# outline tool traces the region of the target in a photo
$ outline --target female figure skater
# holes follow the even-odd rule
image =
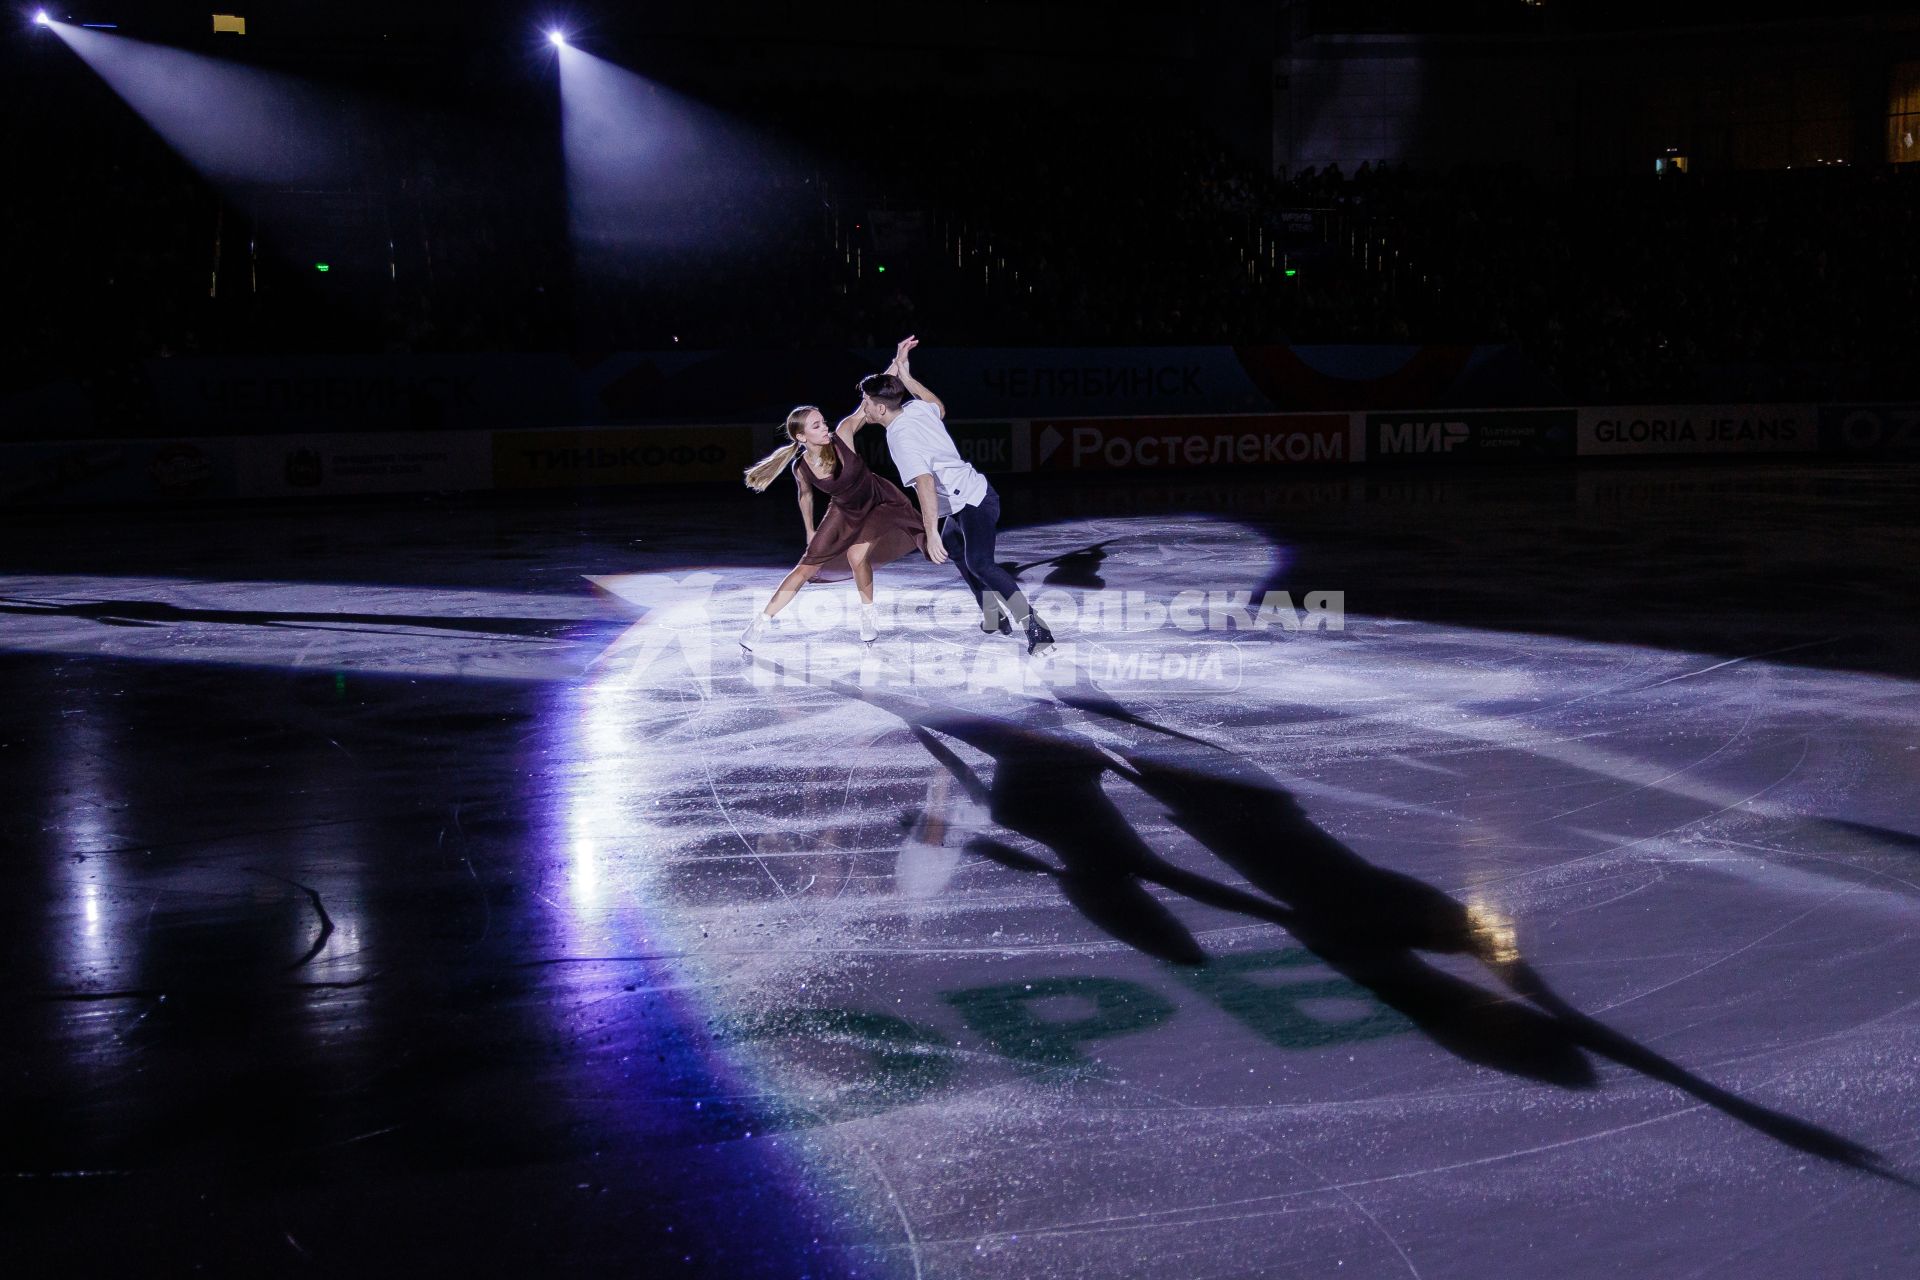
[[[799,509],[808,539],[805,552],[740,638],[739,644],[750,653],[769,622],[809,580],[853,578],[861,600],[860,638],[871,644],[878,636],[873,600],[872,570],[917,549],[938,564],[948,559],[939,541],[928,544],[920,515],[897,486],[872,472],[851,445],[865,418],[858,409],[830,432],[818,407],[801,405],[790,413],[784,427],[790,442],[745,471],[745,483],[761,492],[790,464],[797,484]],[[826,494],[831,503],[824,519],[815,527],[815,490]]]

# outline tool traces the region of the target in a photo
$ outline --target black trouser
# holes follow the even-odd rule
[[[1015,580],[994,558],[1000,506],[999,493],[989,485],[982,503],[960,509],[946,517],[940,533],[947,552],[982,608],[983,624],[996,629],[1001,608],[1005,608],[1016,624],[1024,624],[1029,607]]]

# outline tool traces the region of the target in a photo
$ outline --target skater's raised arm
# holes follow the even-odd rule
[[[918,345],[917,338],[910,336],[898,343],[894,360],[887,371],[899,377],[906,388],[915,398],[927,402],[943,420],[945,415],[944,403],[922,383],[917,380],[910,371],[909,359],[911,351]]]
[[[927,559],[935,565],[946,563],[949,558],[937,528],[938,497],[935,479],[931,473],[922,473],[912,479],[918,500],[925,535]]]
[[[835,429],[840,438],[851,448],[854,444],[854,438],[862,426],[868,422],[862,407],[857,408],[839,422]]]
[[[892,361],[884,372],[898,376],[904,372],[911,350],[917,345],[917,338],[910,335],[896,344],[896,352]]]

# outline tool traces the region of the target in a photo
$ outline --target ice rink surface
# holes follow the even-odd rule
[[[750,658],[734,638],[799,550],[790,495],[624,493],[536,506],[457,501],[37,517],[16,525],[0,557],[5,1190],[13,1249],[74,1274],[118,1272],[1070,1277],[1899,1276],[1920,1273],[1920,633],[1913,614],[1920,470],[1806,465],[1512,469],[1007,487],[1001,547],[1062,641],[1045,659],[979,630],[952,572],[917,560],[881,571],[882,639],[858,645],[847,584],[811,586]]]

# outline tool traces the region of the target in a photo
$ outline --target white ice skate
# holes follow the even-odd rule
[[[770,620],[765,613],[758,613],[739,637],[738,643],[743,650],[749,653],[753,652],[756,644],[763,639]]]

